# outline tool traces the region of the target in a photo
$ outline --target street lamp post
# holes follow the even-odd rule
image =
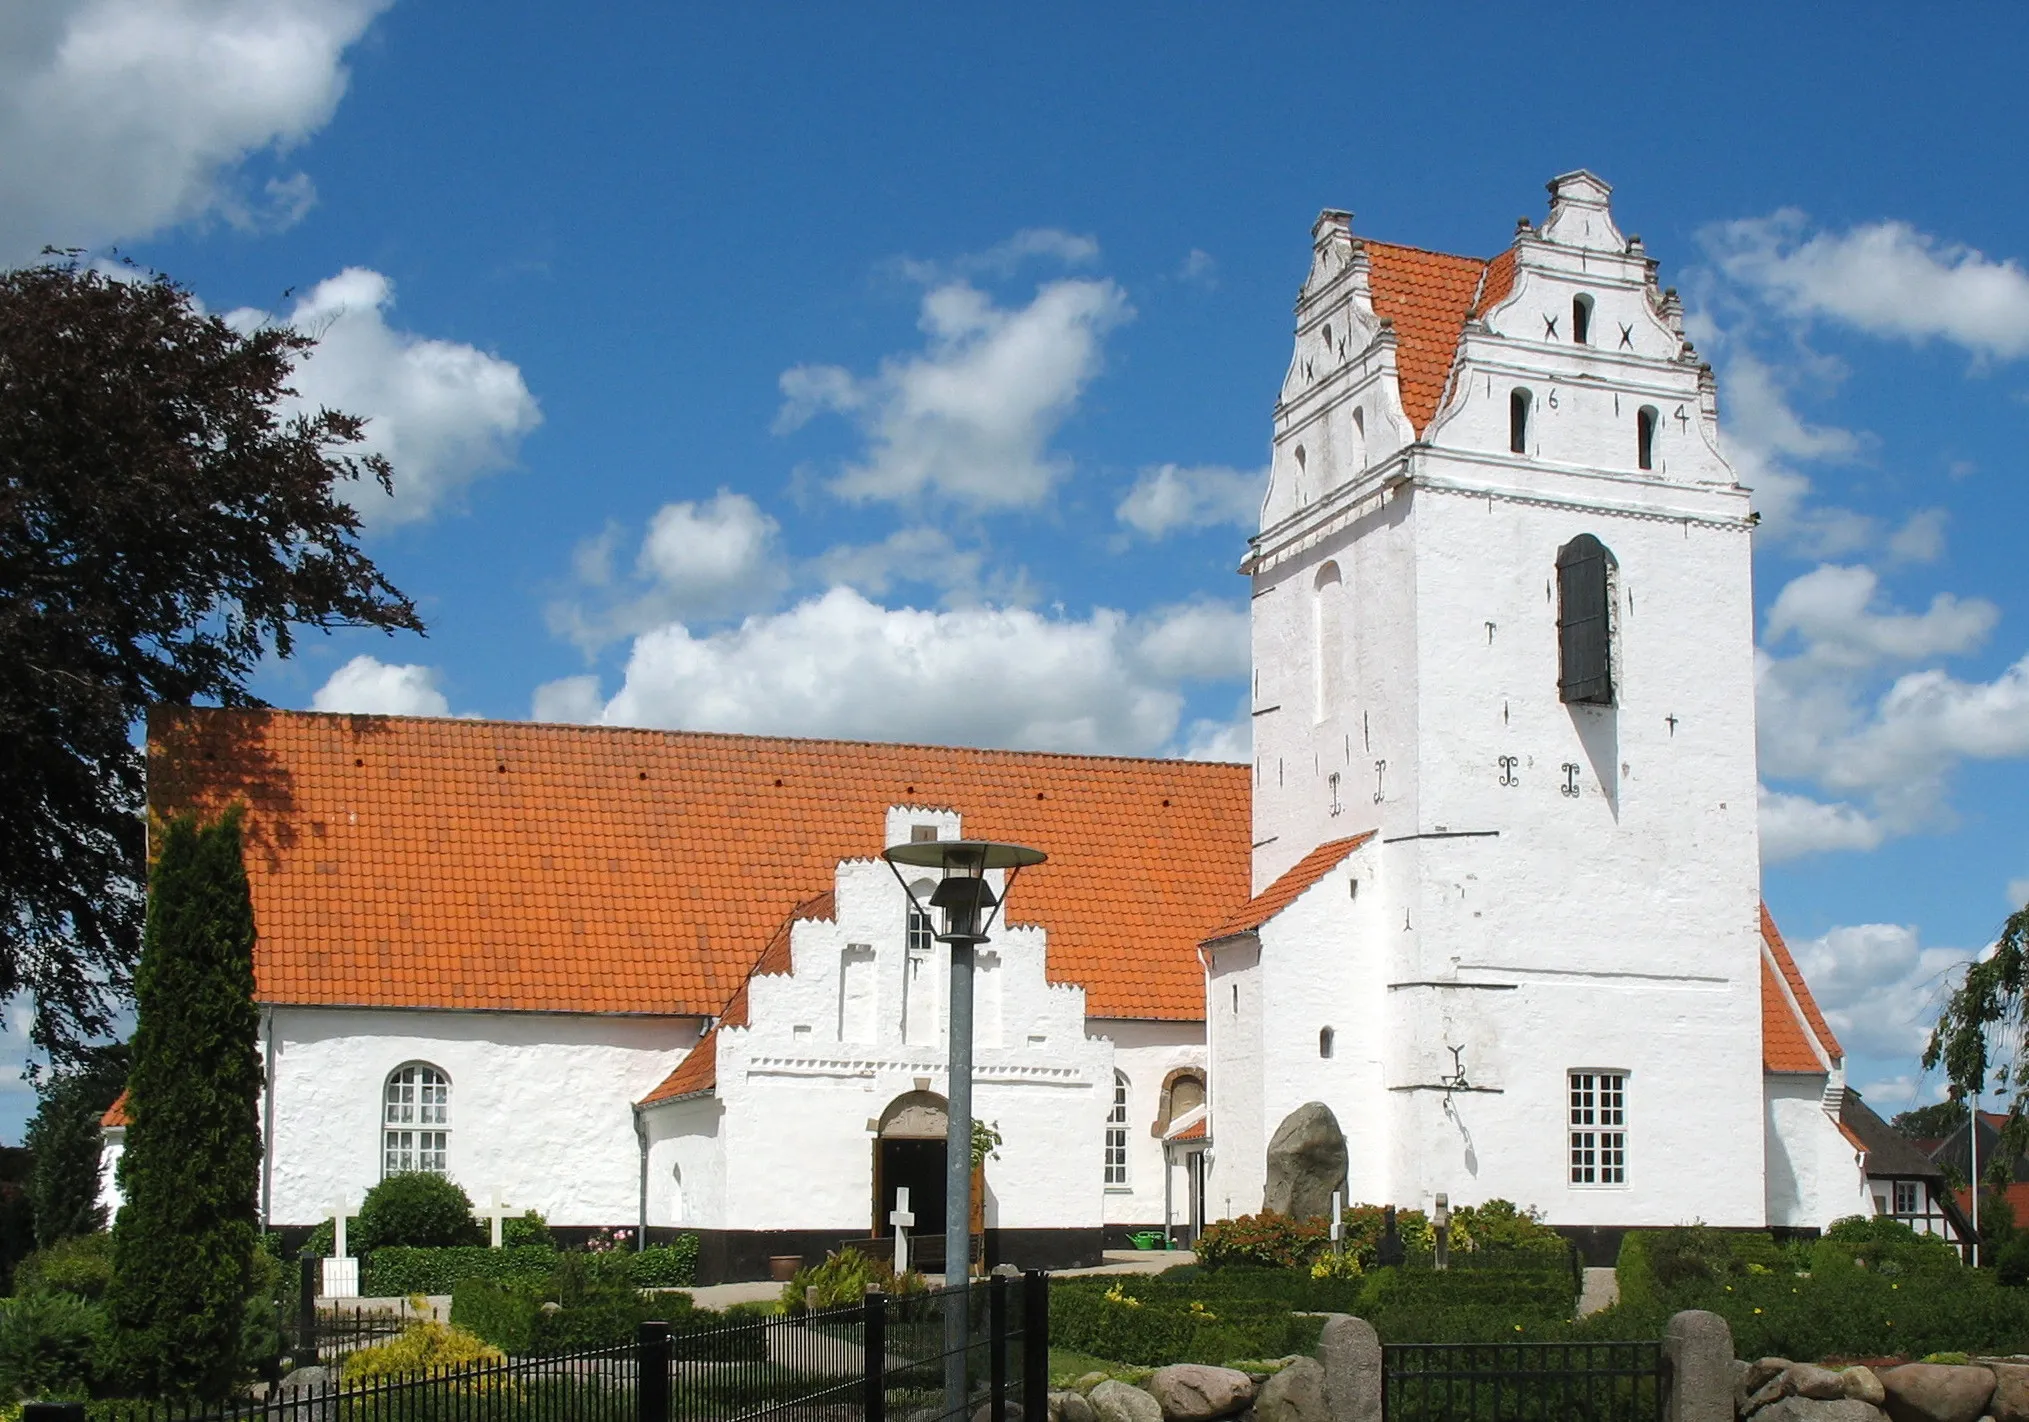
[[[1008,870],[1007,890],[1021,869],[1045,860],[1043,852],[1018,845],[978,841],[917,841],[890,846],[883,853],[912,904],[927,917],[931,908],[943,909],[945,931],[935,937],[950,948],[948,1030],[947,1151],[944,1279],[948,1291],[945,1312],[946,1417],[962,1417],[966,1400],[966,1347],[970,1253],[973,1039],[973,978],[975,949],[984,942],[1001,905],[984,876],[990,870]],[[899,870],[902,865],[940,869],[942,876],[927,905],[919,902]]]

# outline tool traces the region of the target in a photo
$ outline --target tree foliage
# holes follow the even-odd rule
[[[446,1177],[431,1172],[411,1171],[387,1175],[367,1192],[359,1210],[357,1232],[348,1239],[362,1255],[387,1246],[441,1247],[485,1244],[490,1232],[474,1217],[472,1203],[463,1188]]]
[[[135,981],[137,1013],[127,1111],[130,1121],[119,1173],[125,1203],[114,1224],[110,1309],[122,1372],[145,1395],[222,1399],[237,1380],[241,1333],[252,1277],[260,1148],[257,1106],[261,1082],[252,963],[255,929],[242,856],[239,815],[235,809],[208,826],[185,816],[169,822],[152,874],[144,942]]]
[[[34,1159],[30,1186],[37,1246],[45,1249],[64,1239],[95,1233],[106,1226],[105,1212],[99,1201],[102,1116],[124,1088],[130,1063],[125,1043],[88,1049],[37,1082],[39,1105],[23,1139]]]
[[[2029,1146],[2029,1057],[2023,1053],[2024,1029],[2029,1026],[2029,906],[2012,913],[1988,956],[1969,965],[1963,980],[1950,995],[1928,1042],[1921,1062],[1926,1070],[1943,1066],[1953,1101],[1959,1104],[1991,1087],[2002,1091],[2009,1099],[2009,1121],[2002,1134],[2004,1157],[2011,1158]]]
[[[1901,1112],[1892,1117],[1891,1125],[1898,1133],[1913,1140],[1943,1140],[1966,1123],[1967,1111],[1961,1101],[1947,1100]]]
[[[287,413],[293,365],[310,354],[315,338],[284,327],[237,332],[166,278],[105,273],[68,258],[0,274],[0,848],[0,999],[30,988],[35,1004],[34,1038],[60,1058],[105,1029],[127,983],[142,920],[143,766],[132,728],[151,704],[255,704],[244,683],[263,654],[290,655],[297,625],[422,629],[414,608],[357,547],[358,513],[336,495],[338,483],[370,479],[391,490],[391,470],[381,456],[357,451],[365,421],[338,411]]]

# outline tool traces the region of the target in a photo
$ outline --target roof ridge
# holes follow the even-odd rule
[[[157,706],[154,710],[173,716],[199,711],[209,715],[232,714],[339,721],[369,720],[443,724],[470,728],[494,727],[667,738],[687,738],[811,747],[827,746],[913,750],[1058,761],[1161,765],[1246,770],[1247,763],[1149,755],[1141,756],[945,744],[925,741],[889,741],[827,737],[772,736],[737,732],[476,717],[399,715],[390,713],[334,712],[275,707],[211,707]]]
[[[1437,249],[1361,236],[1360,241],[1371,246],[1379,246],[1462,262],[1476,262],[1484,266],[1490,263],[1495,258],[1484,258],[1458,253],[1448,252]]]

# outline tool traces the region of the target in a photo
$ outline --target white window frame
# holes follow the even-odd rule
[[[1915,1180],[1893,1179],[1891,1183],[1891,1215],[1900,1218],[1915,1218],[1925,1214],[1922,1183]],[[1907,1208],[1905,1208],[1905,1191],[1907,1195]]]
[[[384,1078],[381,1119],[381,1176],[416,1171],[443,1175],[448,1173],[449,1102],[450,1084],[448,1074],[430,1062],[410,1061],[396,1068]]]
[[[1103,1185],[1110,1190],[1131,1189],[1128,1158],[1130,1084],[1125,1073],[1115,1071],[1113,1078],[1113,1098],[1106,1121],[1103,1149]]]
[[[1625,1188],[1628,1182],[1627,1084],[1630,1073],[1618,1068],[1570,1068],[1566,1073],[1565,1115],[1566,1181],[1574,1189]]]

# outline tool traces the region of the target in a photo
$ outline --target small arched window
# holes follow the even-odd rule
[[[1518,387],[1511,391],[1510,402],[1510,451],[1516,453],[1527,453],[1528,427],[1532,404],[1532,395],[1527,389]]]
[[[1114,1076],[1113,1102],[1106,1120],[1104,1143],[1104,1185],[1111,1187],[1125,1187],[1128,1183],[1127,1142],[1129,1083],[1124,1073],[1116,1072]]]
[[[1329,1059],[1333,1057],[1335,1046],[1335,1030],[1330,1026],[1321,1027],[1319,1034],[1318,1051],[1320,1059]]]
[[[1589,344],[1589,329],[1593,306],[1593,299],[1588,295],[1581,294],[1573,297],[1572,312],[1572,336],[1574,343],[1582,345]]]
[[[1637,461],[1639,470],[1651,470],[1654,466],[1654,441],[1659,419],[1659,411],[1653,406],[1642,406],[1637,414]]]
[[[422,1063],[409,1063],[398,1068],[385,1079],[383,1118],[383,1175],[415,1171],[443,1174],[447,1168],[448,1140],[448,1077],[436,1067]]]
[[[1613,705],[1612,620],[1614,558],[1594,536],[1583,533],[1559,550],[1557,561],[1559,600],[1559,697],[1564,703]]]

